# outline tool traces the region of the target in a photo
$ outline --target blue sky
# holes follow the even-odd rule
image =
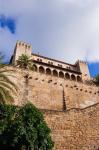
[[[88,64],[91,76],[95,77],[98,73],[99,75],[99,63],[90,63]]]
[[[80,59],[88,62],[90,70],[92,76],[95,76],[99,71],[99,0],[49,0],[30,0],[26,1],[22,0],[0,0],[0,49],[5,55],[6,61],[9,60],[13,52],[16,41],[19,40],[27,42],[31,44],[33,48],[33,52],[38,53],[38,52],[42,55],[57,59],[71,63],[75,63],[76,60]]]

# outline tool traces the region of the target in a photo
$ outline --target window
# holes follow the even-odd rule
[[[46,74],[49,75],[51,75],[51,71],[48,67],[46,70]]]
[[[64,73],[60,71],[59,73],[59,77],[64,78]]]
[[[59,77],[58,76],[58,72],[55,70],[53,70],[53,76]]]
[[[32,70],[37,72],[37,66],[35,64],[32,66]]]
[[[60,64],[57,65],[60,67],[62,67],[62,65]]]
[[[80,76],[77,76],[77,81],[79,82],[83,81],[82,80]]]
[[[66,69],[71,69],[71,67],[69,66],[67,66]]]
[[[76,79],[75,75],[72,74],[71,76],[71,80],[76,81]]]
[[[41,65],[39,68],[39,72],[41,73],[45,73],[45,71],[43,67]]]
[[[70,77],[69,73],[65,73],[65,77],[66,79],[70,79]]]
[[[42,62],[42,59],[39,60]]]
[[[36,60],[42,62],[42,59],[37,58],[39,59]]]
[[[48,61],[48,65],[49,64],[53,65],[53,62]]]

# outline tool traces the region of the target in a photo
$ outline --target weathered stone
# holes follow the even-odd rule
[[[12,63],[15,65],[19,55],[28,54],[37,67],[35,71],[21,69],[13,66],[7,67],[13,70],[11,74],[16,77],[9,76],[17,85],[19,90],[15,96],[15,100],[14,104],[21,106],[29,101],[32,103],[43,112],[44,112],[44,116],[47,123],[50,128],[51,128],[53,141],[55,142],[54,150],[99,150],[99,87],[95,86],[96,85],[87,84],[87,80],[89,83],[91,80],[87,64],[85,62],[79,61],[74,65],[72,65],[59,61],[58,61],[41,56],[35,54],[31,55],[31,46],[21,42],[17,42]],[[29,76],[28,83],[27,86],[24,77],[28,72]]]

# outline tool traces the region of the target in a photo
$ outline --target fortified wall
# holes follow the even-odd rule
[[[99,87],[92,84],[90,75],[87,63],[81,61],[77,61],[74,65],[42,56],[36,54],[32,54],[32,49],[31,45],[21,42],[17,42],[12,59],[11,60],[11,64],[12,64],[10,68],[14,71],[12,73],[17,77],[12,80],[18,84],[19,90],[15,98],[15,105],[21,105],[29,101],[33,103],[39,109],[44,112],[45,119],[52,131],[52,137],[55,144],[54,150],[99,150]],[[20,69],[17,64],[18,57],[23,54],[28,55],[33,63],[35,70],[28,70]]]
[[[74,65],[63,62],[34,54],[32,54],[32,49],[31,45],[25,43],[19,42],[17,42],[12,59],[13,68],[18,80],[20,85],[19,86],[20,91],[18,95],[21,95],[18,97],[17,95],[16,105],[22,104],[27,99],[33,103],[36,106],[41,109],[56,110],[67,110],[73,108],[84,108],[90,106],[99,102],[99,87],[95,86],[96,85],[91,85],[91,79],[87,63],[81,61],[77,61]],[[35,70],[31,71],[19,69],[18,67],[13,67],[16,66],[18,57],[22,55],[23,54],[24,54],[28,55],[33,63],[33,65],[35,68]],[[28,85],[26,85],[25,80],[25,74],[28,74]],[[20,99],[20,102],[18,102],[18,99]],[[26,94],[27,92],[27,96],[26,98]]]
[[[71,109],[66,112],[50,111],[44,111],[45,115],[46,122],[47,122],[52,131],[52,137],[55,144],[54,150],[99,150],[99,102],[98,104],[82,109]]]

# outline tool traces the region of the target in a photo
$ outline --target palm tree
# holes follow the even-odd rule
[[[23,104],[24,102],[27,103],[28,101],[28,95],[29,95],[28,91],[29,83],[29,79],[31,79],[31,77],[29,73],[29,70],[35,70],[36,68],[35,69],[34,65],[31,60],[30,57],[26,56],[28,55],[23,54],[20,56],[19,57],[17,61],[17,65],[21,68],[23,69],[25,82],[23,83],[25,83],[24,88],[23,100]]]
[[[26,69],[28,69],[32,67],[31,65],[31,61],[29,57],[27,55],[23,54],[20,56],[19,57],[17,61],[17,65],[21,68]]]
[[[4,67],[6,66],[1,63],[2,62],[2,58],[3,58],[0,52],[0,103],[12,103],[14,100],[13,95],[12,97],[11,91],[14,95],[16,93],[17,87],[9,78],[8,72],[10,72],[10,70],[8,70]]]

